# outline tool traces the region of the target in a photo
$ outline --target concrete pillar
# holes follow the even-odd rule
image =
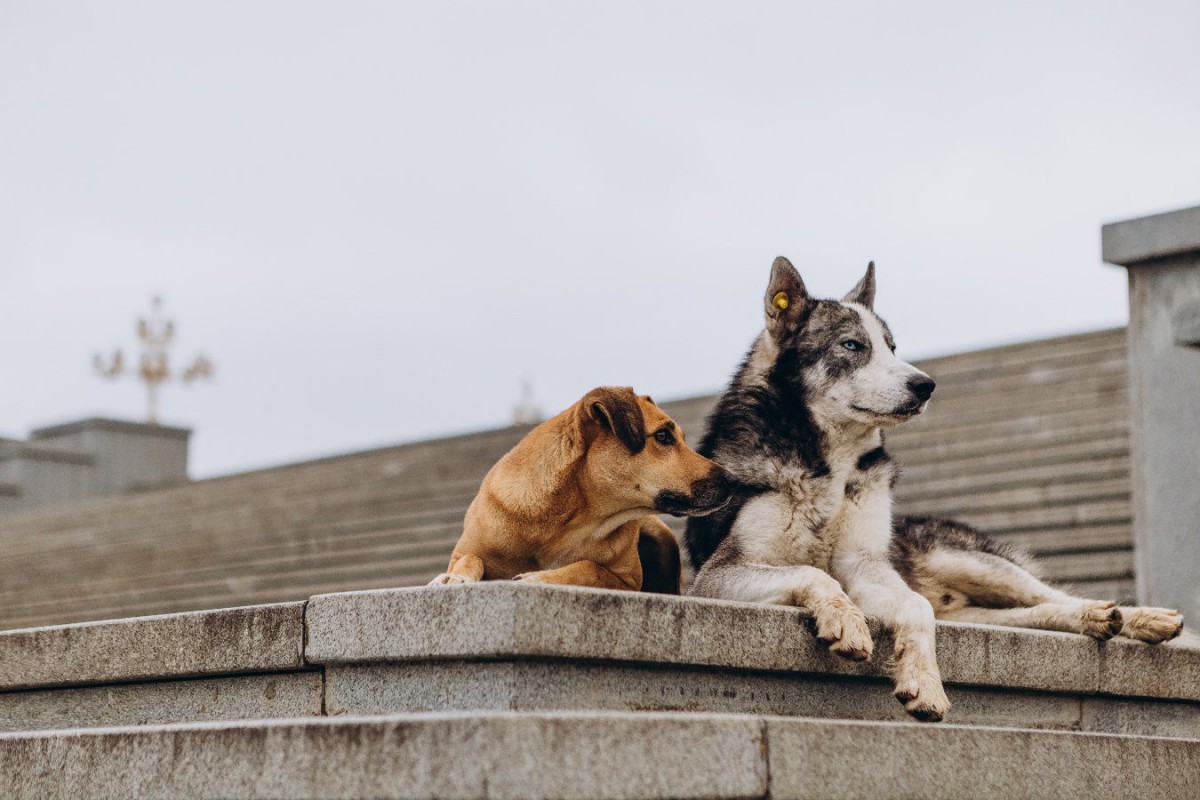
[[[1192,626],[1200,622],[1200,211],[1200,207],[1105,225],[1102,231],[1103,260],[1128,268],[1130,315],[1128,343],[1131,415],[1132,485],[1137,590],[1140,603],[1178,608]]]

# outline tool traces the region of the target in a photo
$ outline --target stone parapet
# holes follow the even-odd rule
[[[469,711],[660,711],[757,714],[885,721],[906,719],[891,694],[886,670],[892,647],[890,636],[875,624],[876,654],[863,664],[841,661],[815,642],[808,613],[800,609],[634,593],[499,582],[459,586],[372,591],[316,596],[307,602],[0,632],[0,730],[315,715],[347,715]],[[1153,646],[1117,640],[1101,644],[1083,636],[977,625],[938,623],[939,659],[953,705],[950,721],[975,725],[1200,738],[1200,647],[1184,642]]]
[[[803,609],[683,597],[499,582],[456,586],[369,591],[315,596],[308,603],[306,661],[327,666],[387,662],[544,658],[701,667],[882,679],[893,650],[890,635],[872,622],[876,646],[872,659],[859,664],[833,657],[810,632],[811,615]],[[938,657],[944,679],[951,684],[1087,694],[1109,693],[1200,701],[1200,647],[1184,641],[1152,646],[1116,640],[1102,644],[1082,635],[961,623],[937,623]]]

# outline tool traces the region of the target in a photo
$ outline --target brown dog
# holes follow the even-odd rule
[[[638,396],[629,388],[596,388],[567,410],[536,427],[489,471],[466,514],[463,534],[454,549],[447,572],[432,580],[431,585],[501,579],[668,593],[680,592],[680,556],[674,534],[653,514],[700,515],[722,508],[732,493],[731,479],[724,469],[689,449],[680,429],[648,396]]]

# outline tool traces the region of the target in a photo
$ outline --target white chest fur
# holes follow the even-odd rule
[[[741,509],[731,532],[745,559],[758,563],[777,565],[807,564],[828,570],[831,557],[843,526],[840,521],[848,503],[845,490],[849,469],[837,474],[815,478],[810,477],[792,482],[785,488],[760,495],[752,499]]]

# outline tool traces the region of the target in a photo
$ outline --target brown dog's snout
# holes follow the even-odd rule
[[[709,476],[692,483],[691,492],[694,502],[711,510],[716,510],[728,503],[732,495],[734,484],[733,476],[723,468],[717,466]]]
[[[701,516],[718,510],[728,503],[732,495],[735,484],[733,476],[715,463],[708,475],[692,482],[687,493],[665,490],[658,493],[655,498],[655,507],[657,511],[677,516]]]

